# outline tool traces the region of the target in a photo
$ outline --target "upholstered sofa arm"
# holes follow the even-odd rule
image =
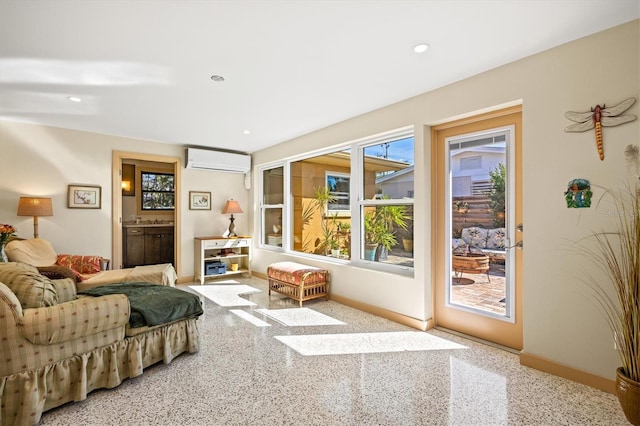
[[[125,325],[129,322],[130,310],[129,303],[126,295],[117,294],[94,298],[83,297],[77,300],[48,307],[24,309],[22,321],[19,325],[21,329],[23,337],[34,344],[54,344],[68,341]]]
[[[15,295],[4,283],[0,282],[0,303],[1,303],[7,306],[0,306],[0,316],[2,320],[8,324],[12,316],[15,323],[13,324],[18,323],[19,319],[22,317],[23,313],[22,307],[20,302]],[[0,335],[2,332],[0,329]]]

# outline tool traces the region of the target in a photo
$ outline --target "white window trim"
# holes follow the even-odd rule
[[[364,148],[387,142],[415,136],[413,125],[365,137],[348,142],[290,157],[282,161],[263,165],[258,168],[259,172],[260,222],[258,227],[260,234],[259,248],[282,252],[302,258],[306,258],[331,263],[349,264],[356,266],[393,273],[397,275],[413,275],[415,267],[410,267],[365,260],[360,257],[364,250],[364,240],[361,239],[363,223],[360,216],[360,211],[364,205],[414,205],[413,198],[374,200],[363,200],[363,168]],[[291,239],[290,233],[293,216],[293,208],[292,195],[290,190],[291,180],[291,163],[335,152],[339,152],[348,149],[351,153],[351,167],[350,174],[328,172],[334,175],[344,175],[350,177],[351,251],[352,255],[350,260],[340,259],[292,250],[290,243]],[[263,203],[263,171],[283,166],[284,174],[284,205],[267,205]],[[265,208],[276,207],[282,206],[283,217],[282,228],[283,241],[282,247],[271,246],[262,241],[264,237],[264,214]]]
[[[267,249],[281,252],[285,250],[285,244],[287,244],[288,238],[286,238],[288,230],[287,213],[286,207],[287,203],[287,167],[285,162],[260,166],[258,169],[259,177],[258,187],[259,205],[259,219],[258,228],[259,232],[258,247],[263,249]],[[283,168],[284,177],[283,182],[283,203],[277,204],[270,204],[264,203],[264,171],[275,169],[280,167]],[[282,239],[282,246],[269,245],[265,239],[266,231],[265,233],[266,220],[265,216],[267,209],[280,208],[282,212],[282,227],[281,231]]]

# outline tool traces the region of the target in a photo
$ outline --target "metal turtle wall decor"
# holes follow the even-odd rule
[[[596,144],[600,160],[604,160],[602,126],[609,127],[616,126],[636,120],[636,116],[632,114],[619,115],[635,103],[635,98],[629,98],[614,106],[606,108],[605,104],[592,107],[590,111],[581,113],[577,112],[569,111],[565,113],[565,117],[573,121],[579,123],[570,125],[565,128],[565,132],[583,132],[595,128]]]

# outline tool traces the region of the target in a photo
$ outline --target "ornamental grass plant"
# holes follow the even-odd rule
[[[633,381],[640,382],[640,207],[640,188],[638,184],[625,186],[620,192],[607,191],[603,197],[611,196],[613,209],[607,210],[607,214],[617,218],[614,230],[593,233],[587,239],[593,240],[593,244],[581,245],[580,252],[584,255],[603,271],[607,278],[602,280],[587,272],[587,282],[594,291],[595,296],[602,308],[614,337],[615,344],[625,375]]]

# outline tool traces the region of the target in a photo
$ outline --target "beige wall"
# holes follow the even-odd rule
[[[623,153],[626,144],[640,144],[639,121],[604,130],[605,162],[598,160],[592,133],[567,134],[562,131],[570,122],[562,115],[568,110],[583,111],[597,103],[615,104],[629,97],[639,98],[639,20],[541,53],[429,93],[377,110],[257,153],[253,163],[258,165],[306,152],[409,125],[415,125],[415,233],[414,252],[416,263],[414,277],[409,277],[314,261],[309,262],[332,270],[332,293],[423,320],[432,318],[430,270],[430,125],[515,102],[523,103],[524,205],[525,246],[524,257],[524,352],[545,358],[611,379],[618,363],[608,329],[592,300],[576,278],[585,265],[571,255],[569,244],[592,230],[602,229],[610,219],[602,209],[567,210],[562,195],[569,180],[579,177],[590,179],[592,184],[611,188],[627,177]],[[16,225],[21,236],[32,236],[32,218],[15,216],[19,195],[53,196],[54,217],[40,218],[40,235],[52,241],[59,252],[111,255],[111,151],[116,150],[183,157],[183,148],[159,143],[4,121],[0,121],[0,222]],[[243,186],[243,175],[192,170],[182,170],[181,231],[182,265],[179,276],[193,275],[193,236],[223,233],[229,220],[219,213],[226,199],[237,198],[248,214],[238,215],[236,222],[238,231],[253,234],[258,219],[252,213],[257,202]],[[102,185],[102,209],[89,211],[66,208],[67,185],[73,183]],[[189,190],[212,191],[213,211],[189,211],[187,198]],[[254,250],[253,269],[264,274],[269,263],[289,257],[270,250]],[[640,115],[637,103],[627,112]]]
[[[39,236],[50,241],[59,253],[95,254],[110,258],[112,254],[111,237],[112,198],[111,194],[112,150],[176,157],[181,159],[181,167],[184,167],[184,147],[106,135],[6,121],[0,121],[0,223],[8,223],[17,227],[19,236],[30,239],[33,235],[32,217],[18,217],[16,213],[19,196],[48,196],[53,198],[53,216],[39,218]],[[221,235],[229,226],[228,216],[220,213],[227,199],[232,198],[238,200],[244,211],[250,213],[249,192],[244,187],[244,175],[240,174],[184,169],[181,173],[182,185],[180,204],[182,209],[181,220],[181,240],[178,245],[182,255],[182,264],[177,272],[180,277],[193,276],[193,236]],[[102,186],[102,208],[98,210],[68,209],[66,200],[68,184],[89,184]],[[210,191],[212,195],[212,211],[189,210],[188,201],[189,191]],[[236,215],[236,229],[242,233],[249,233],[250,214]]]
[[[563,116],[567,110],[584,111],[598,103],[612,105],[630,97],[639,98],[639,20],[609,30],[518,61],[448,86],[346,121],[259,152],[254,157],[254,165],[271,163],[285,156],[292,156],[413,124],[416,132],[415,189],[415,233],[414,252],[416,262],[415,275],[411,278],[328,263],[321,264],[332,272],[332,293],[423,320],[431,319],[430,186],[430,143],[429,126],[501,106],[521,102],[523,106],[523,185],[525,241],[524,260],[524,352],[604,377],[613,378],[618,361],[608,329],[593,300],[577,278],[588,265],[571,254],[570,244],[593,230],[602,229],[610,219],[602,208],[567,209],[563,197],[568,182],[574,178],[587,178],[596,186],[614,187],[627,178],[623,153],[627,144],[640,144],[639,121],[604,130],[605,162],[598,160],[593,133],[566,133],[562,130],[571,123]],[[253,270],[263,272],[269,263],[289,256],[266,250],[255,250]],[[638,103],[626,112],[639,115]],[[595,198],[602,193],[595,189]]]

